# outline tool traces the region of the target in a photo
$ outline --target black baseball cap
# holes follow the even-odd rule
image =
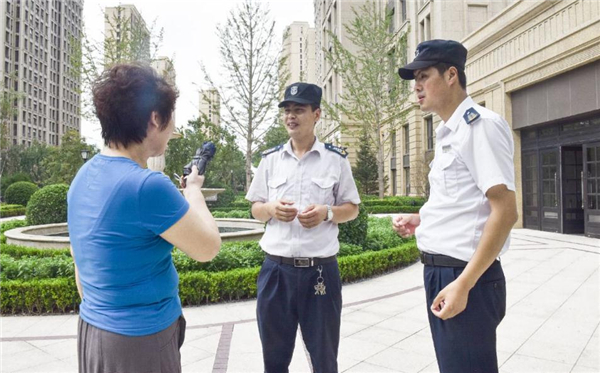
[[[461,43],[451,40],[441,40],[437,39],[422,42],[417,46],[414,60],[410,63],[403,67],[399,68],[398,72],[401,78],[405,80],[410,80],[414,79],[414,71],[427,68],[440,63],[446,63],[454,66],[459,70],[464,71],[466,62],[467,50]]]
[[[318,86],[314,84],[298,82],[292,84],[286,88],[283,101],[279,103],[278,107],[283,107],[289,103],[296,103],[304,105],[308,105],[312,104],[320,107],[321,100],[322,96],[322,89]]]

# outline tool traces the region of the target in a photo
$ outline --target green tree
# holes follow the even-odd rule
[[[353,8],[354,18],[350,23],[344,25],[346,37],[355,48],[345,47],[334,33],[327,33],[332,48],[323,50],[327,62],[344,82],[344,92],[340,96],[339,102],[333,103],[324,102],[324,107],[336,123],[342,123],[342,116],[346,117],[350,123],[357,124],[359,128],[353,135],[358,138],[364,130],[368,140],[376,152],[379,197],[383,197],[385,188],[384,163],[388,158],[391,147],[385,148],[391,134],[402,124],[406,109],[405,105],[408,98],[408,85],[401,81],[397,73],[397,68],[405,59],[406,47],[406,34],[398,34],[390,32],[392,21],[392,13],[384,9],[374,2],[368,2],[357,9]]]
[[[23,99],[24,95],[23,93],[16,90],[11,86],[5,87],[3,81],[0,86],[0,175],[5,175],[4,171],[7,161],[7,157],[10,147],[11,149],[10,138],[10,127],[11,121],[16,120],[19,114],[18,109],[18,102]],[[9,81],[12,83],[16,79],[13,75],[9,76]]]
[[[245,190],[249,188],[251,180],[252,154],[257,150],[257,140],[261,138],[277,116],[276,104],[282,91],[285,80],[280,79],[284,57],[279,56],[279,49],[276,45],[275,24],[265,3],[254,0],[246,0],[231,12],[225,24],[217,27],[217,34],[220,40],[219,52],[223,68],[222,76],[226,77],[226,84],[217,85],[203,66],[205,78],[212,87],[216,87],[221,101],[221,119],[242,142],[245,153]]]
[[[87,150],[91,153],[90,157],[99,152],[95,146],[87,144],[84,139],[80,137],[79,133],[75,131],[68,131],[63,137],[60,146],[51,148],[50,155],[41,162],[47,177],[44,184],[59,184],[63,183],[69,185],[84,162],[81,156],[82,150]]]
[[[40,186],[44,185],[46,180],[47,174],[42,164],[44,160],[50,157],[53,148],[45,144],[34,141],[31,146],[19,145],[14,145],[6,150],[3,154],[2,159],[4,163],[2,178],[20,173],[28,174],[30,180]]]
[[[354,178],[360,186],[360,191],[362,194],[371,195],[378,192],[378,182],[377,159],[370,143],[367,138],[367,134],[364,132],[360,139],[359,149],[357,153],[357,158],[356,165],[352,170]]]
[[[206,171],[204,186],[209,187],[220,187],[227,186],[237,190],[239,185],[245,185],[245,163],[244,156],[235,141],[235,137],[225,129],[215,125],[207,120],[198,119],[188,122],[189,128],[179,131],[183,137],[170,141],[165,155],[165,167],[164,171],[177,185],[178,181],[172,176],[176,173],[181,175],[184,167],[192,158],[197,148],[201,147],[205,141],[212,141],[217,146],[217,151]]]
[[[259,140],[259,145],[256,152],[253,156],[253,164],[256,168],[259,164],[261,159],[261,153],[264,151],[286,142],[289,140],[289,136],[286,130],[282,123],[278,123],[269,128],[269,130],[265,133],[264,137]]]

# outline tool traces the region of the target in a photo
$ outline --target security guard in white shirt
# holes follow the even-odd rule
[[[442,373],[498,372],[496,348],[496,329],[506,312],[506,284],[499,257],[509,246],[509,233],[517,218],[514,178],[513,153],[513,138],[507,122],[497,114],[473,102],[466,92],[466,77],[464,72],[467,51],[461,43],[449,40],[430,40],[418,45],[415,60],[398,71],[404,80],[414,80],[417,99],[423,111],[437,113],[443,121],[436,130],[436,147],[429,177],[431,195],[419,214],[395,216],[392,227],[404,238],[415,233],[424,268],[424,278],[429,319],[439,368]]]
[[[284,122],[291,140],[265,152],[246,197],[252,203],[252,213],[255,218],[268,223],[260,244],[266,255],[258,280],[257,318],[263,350],[265,372],[286,373],[292,358],[298,325],[310,356],[314,372],[321,373],[337,372],[337,356],[339,343],[342,302],[341,295],[341,283],[336,256],[339,249],[338,224],[355,219],[358,214],[359,196],[345,151],[335,146],[319,142],[314,135],[314,127],[320,117],[321,88],[313,84],[295,83],[287,87],[283,101],[278,106],[284,108]]]

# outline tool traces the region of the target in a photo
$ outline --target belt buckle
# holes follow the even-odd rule
[[[311,262],[310,258],[306,257],[295,257],[294,260],[294,267],[306,268],[310,267],[310,262]]]

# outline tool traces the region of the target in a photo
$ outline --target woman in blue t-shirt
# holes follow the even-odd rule
[[[71,185],[68,195],[68,222],[79,293],[81,297],[78,343],[79,372],[113,372],[140,373],[181,371],[180,349],[185,333],[185,322],[178,293],[178,277],[170,254],[174,245],[197,261],[209,261],[218,253],[221,241],[216,223],[207,207],[200,189],[204,181],[195,168],[182,185],[183,195],[164,174],[146,169],[147,158],[163,154],[174,128],[172,117],[178,93],[149,66],[134,64],[119,64],[104,72],[93,87],[93,102],[101,125],[105,148],[82,167]]]

